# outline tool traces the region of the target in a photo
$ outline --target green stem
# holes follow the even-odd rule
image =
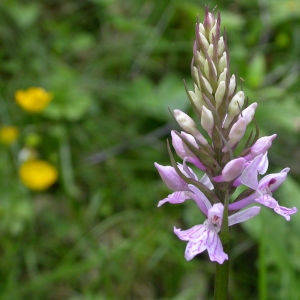
[[[216,263],[215,284],[214,296],[214,300],[226,300],[227,298],[228,289],[229,271],[229,260],[225,260],[223,264]],[[228,254],[229,252],[229,242],[222,246],[224,247],[224,252]]]
[[[265,230],[264,226],[263,217],[261,223],[262,224],[260,236],[259,247],[259,295],[259,299],[262,300],[266,300],[267,298],[267,289],[266,270],[265,250]]]
[[[228,191],[225,195],[224,200],[224,210],[223,215],[222,230],[220,234],[220,237],[223,244],[224,252],[228,254],[228,260],[226,260],[221,264],[216,263],[215,285],[214,296],[214,300],[226,300],[227,298],[228,291],[229,271],[229,247],[230,249],[229,241],[229,237],[228,214],[228,208],[229,198]]]

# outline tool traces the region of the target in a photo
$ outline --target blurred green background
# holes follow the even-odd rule
[[[262,135],[278,134],[269,152],[270,164],[269,172],[276,172],[286,167],[292,168],[287,180],[274,196],[284,206],[300,208],[300,99],[300,4],[298,0],[218,1],[186,0],[99,0],[73,1],[61,0],[29,1],[3,0],[0,5],[0,120],[2,126],[17,126],[21,134],[13,144],[0,146],[0,300],[29,300],[174,299],[179,300],[212,299],[214,267],[205,253],[188,263],[183,257],[186,244],[173,235],[173,225],[186,229],[204,220],[193,202],[180,205],[165,205],[158,209],[156,203],[170,193],[160,179],[153,165],[154,161],[164,165],[170,165],[165,143],[170,131],[177,128],[167,108],[189,110],[182,80],[186,80],[191,88],[190,66],[196,18],[203,19],[206,3],[221,12],[222,26],[226,28],[232,71],[242,77],[244,90],[250,101],[259,103],[256,116]],[[230,299],[300,299],[300,214],[293,215],[290,222],[263,207],[261,214],[254,219],[232,228]],[[32,191],[21,183],[18,173],[20,152],[24,147],[35,151],[41,159],[51,162],[59,172],[58,182],[43,192]],[[32,115],[22,110],[14,100],[15,91],[37,85],[53,93],[53,100],[43,113]]]

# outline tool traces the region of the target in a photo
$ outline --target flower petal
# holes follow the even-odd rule
[[[260,180],[258,188],[261,189],[265,187],[269,187],[270,191],[273,192],[285,181],[287,174],[288,173],[290,169],[288,168],[286,168],[281,171],[282,172],[267,175]]]
[[[228,182],[236,178],[241,175],[245,167],[245,159],[241,157],[241,158],[234,159],[230,161],[227,163],[222,171],[222,174],[224,178],[224,181]]]
[[[258,171],[260,175],[265,174],[268,168],[269,162],[268,163],[268,158],[267,156],[268,152],[266,152],[263,156],[263,157],[258,167]]]
[[[203,214],[206,216],[207,216],[208,212],[208,210],[205,204],[201,198],[196,194],[195,193],[186,191],[185,194],[188,198],[194,200]]]
[[[182,191],[178,191],[173,193],[169,195],[168,196],[168,197],[160,201],[159,200],[158,207],[159,207],[165,203],[168,202],[172,204],[179,204],[183,202],[187,199],[191,198],[185,194],[186,193]]]
[[[157,164],[159,163],[154,163],[154,164],[160,175],[162,179],[168,188],[173,189],[171,190],[177,191],[188,190],[188,188],[187,183],[183,180],[181,178],[173,167],[169,166],[164,166]]]
[[[207,237],[208,231],[204,225],[197,225],[188,230],[182,231],[181,230],[174,227],[174,233],[182,240],[189,241],[186,247],[185,253],[185,257],[188,261],[195,257],[198,254],[206,250],[207,246]]]
[[[279,206],[277,201],[272,197],[270,195],[264,194],[266,195],[262,195],[260,198],[256,199],[256,202],[260,203],[263,205],[272,209],[277,213],[281,215],[288,221],[290,220],[290,215],[295,213],[297,212],[297,208],[295,207],[291,208],[287,208],[282,206]]]
[[[204,174],[203,176],[199,181],[203,184],[208,188],[211,190],[215,189],[214,188],[213,184],[212,183],[207,175],[208,174]]]
[[[290,208],[291,209],[281,206],[277,205],[274,209],[274,211],[278,214],[282,215],[287,221],[290,221],[290,215],[296,213],[298,211],[296,207]]]
[[[251,151],[245,158],[248,162],[249,161],[253,160],[258,155],[266,153],[271,146],[272,144],[273,139],[276,137],[276,134],[271,135],[273,136],[268,136],[259,138],[251,148],[250,147]]]
[[[243,222],[257,215],[260,211],[260,207],[256,206],[254,206],[241,211],[240,211],[228,217],[228,225],[231,226],[235,224]]]
[[[234,202],[228,205],[228,209],[231,210],[238,210],[242,209],[251,204],[255,202],[255,200],[261,196],[261,193],[260,193],[256,191],[250,195],[236,202]]]
[[[245,169],[240,177],[241,182],[245,185],[249,187],[254,190],[256,190],[258,186],[258,178],[257,180],[258,173],[258,169],[261,163],[264,158],[263,154],[261,154],[254,158],[254,159]]]
[[[208,210],[212,208],[212,206],[210,202],[207,198],[198,188],[193,185],[189,184],[188,186],[191,191],[194,192],[205,205],[207,209]]]
[[[184,159],[187,155],[183,147],[183,142],[181,138],[176,134],[174,130],[171,131],[172,140],[172,144],[175,150],[177,155],[182,159]]]
[[[209,256],[211,261],[216,261],[220,264],[221,264],[226,260],[228,260],[228,255],[223,251],[223,247],[220,239],[217,233],[213,231],[209,231],[208,230],[207,235],[206,245]]]
[[[192,240],[196,240],[200,238],[207,229],[203,224],[199,225],[196,225],[191,228],[187,230],[183,230],[179,229],[174,226],[174,232],[179,238],[180,239],[186,241]]]

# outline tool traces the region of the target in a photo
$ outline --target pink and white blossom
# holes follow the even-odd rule
[[[206,198],[205,204],[208,209],[206,214],[207,218],[203,224],[197,225],[187,230],[182,230],[174,227],[174,232],[181,240],[188,241],[185,252],[185,256],[186,260],[190,260],[203,251],[207,250],[211,261],[215,261],[221,264],[226,260],[228,260],[228,255],[224,252],[221,240],[218,234],[221,230],[223,218],[223,213],[224,207],[222,203],[217,203],[212,206],[206,197],[203,194],[202,199]],[[259,213],[260,207],[254,206],[229,216],[228,221],[229,226],[245,221],[253,217]],[[196,187],[192,187],[195,193],[201,193]]]
[[[238,210],[243,208],[251,204],[256,202],[261,204],[272,209],[277,213],[281,215],[288,221],[290,220],[290,215],[298,212],[296,207],[291,208],[287,208],[279,205],[277,201],[272,197],[272,193],[285,181],[289,168],[284,168],[281,172],[267,175],[258,182],[257,178],[252,175],[253,172],[258,173],[250,169],[244,171],[248,171],[241,176],[241,182],[245,185],[249,187],[255,191],[252,194],[245,198],[241,200],[231,204],[227,207],[231,210]]]

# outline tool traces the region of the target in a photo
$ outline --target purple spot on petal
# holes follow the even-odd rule
[[[269,181],[268,185],[269,189],[271,185],[276,183],[277,180],[274,178],[273,178]]]

